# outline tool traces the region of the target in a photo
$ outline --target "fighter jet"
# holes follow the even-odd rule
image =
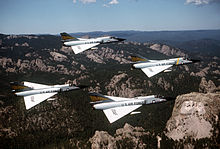
[[[81,89],[87,87],[82,85],[80,86],[76,86],[71,84],[55,85],[45,85],[36,83],[28,82],[24,81],[23,83],[11,82],[11,88],[13,89],[12,91],[18,96],[23,96],[24,98],[25,106],[27,110],[33,107],[47,99],[50,100],[54,100],[49,97],[51,97],[60,92],[63,92],[72,90],[76,90]]]
[[[151,77],[163,71],[166,72],[168,72],[173,71],[170,68],[175,65],[180,65],[194,63],[201,61],[199,60],[191,59],[182,57],[178,58],[167,59],[163,60],[148,60],[147,58],[140,56],[131,56],[132,62],[135,62],[132,65],[133,68],[138,68],[142,70],[148,77]]]
[[[125,39],[109,36],[94,38],[87,39],[81,38],[77,38],[73,37],[68,34],[64,32],[65,33],[60,33],[62,40],[60,41],[62,41],[64,46],[71,47],[73,50],[75,54],[77,54],[82,52],[88,49],[95,48],[93,49],[98,49],[94,47],[100,44],[110,43],[124,41]]]
[[[128,114],[137,114],[142,113],[139,111],[135,112],[131,112],[137,109],[143,105],[148,104],[153,104],[158,103],[165,102],[169,100],[173,100],[174,98],[165,98],[161,96],[152,95],[150,96],[143,96],[132,98],[126,98],[110,96],[102,95],[94,92],[90,92],[89,95],[91,99],[92,102],[89,103],[93,104],[93,107],[94,109],[103,110],[109,122],[112,123],[118,120]]]

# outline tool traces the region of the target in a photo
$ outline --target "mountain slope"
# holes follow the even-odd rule
[[[3,147],[7,146],[11,148],[17,147],[22,148],[34,148],[65,146],[77,145],[85,147],[89,145],[88,141],[94,134],[96,130],[107,131],[111,134],[114,134],[115,130],[124,126],[126,122],[134,126],[140,126],[147,130],[156,133],[161,133],[165,129],[167,120],[171,117],[174,102],[169,102],[157,105],[144,106],[139,109],[143,114],[133,116],[129,115],[110,125],[107,120],[102,111],[93,110],[87,93],[89,91],[97,91],[103,94],[125,97],[132,97],[144,95],[158,94],[175,97],[179,95],[191,92],[198,92],[201,79],[203,77],[213,81],[219,87],[219,57],[214,57],[203,55],[192,55],[180,49],[157,43],[147,43],[129,42],[101,45],[98,50],[89,50],[75,56],[71,49],[62,47],[60,37],[48,35],[1,35],[0,50],[0,83],[1,87],[0,94],[0,118],[0,137]],[[19,97],[15,97],[11,92],[9,84],[12,81],[27,81],[48,84],[62,84],[66,82],[72,82],[78,85],[82,84],[89,85],[88,89],[59,94],[55,101],[43,102],[27,112],[25,109],[23,99]],[[203,61],[201,63],[176,67],[174,67],[172,72],[159,74],[151,78],[147,78],[141,70],[131,69],[130,55],[138,54],[153,59],[160,59],[188,55]],[[35,140],[34,144],[32,140]]]

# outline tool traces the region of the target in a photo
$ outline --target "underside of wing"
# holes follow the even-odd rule
[[[143,105],[132,105],[134,106],[130,106],[120,107],[112,108],[104,110],[103,110],[106,116],[110,123],[112,123],[116,121],[121,118],[130,113],[136,109],[142,106]]]
[[[25,80],[24,85],[33,89],[41,89],[49,87],[49,85],[45,85],[36,83],[28,82],[27,83]]]
[[[163,66],[158,66],[148,67],[141,69],[148,77],[151,77],[169,68],[173,66],[171,65],[165,65]]]
[[[74,46],[71,46],[71,47],[73,50],[75,54],[77,54],[82,52],[86,50],[96,46],[100,44],[101,43],[95,43],[93,44],[86,44]]]
[[[47,99],[55,95],[56,93],[57,95],[56,91],[55,93],[51,93],[39,94],[27,96],[24,97],[25,106],[27,110],[33,107]]]

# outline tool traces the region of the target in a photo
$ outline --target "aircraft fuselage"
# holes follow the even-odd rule
[[[156,60],[144,62],[137,63],[133,65],[135,69],[136,68],[140,68],[140,69],[148,67],[160,66],[171,65],[180,65],[184,64],[193,63],[192,61],[188,60],[184,60],[184,58],[173,58],[175,59],[160,60]]]
[[[18,96],[26,96],[38,94],[51,93],[56,92],[60,92],[73,90],[78,88],[80,87],[72,86],[69,84],[65,84],[63,85],[57,85],[51,86],[46,88],[36,89],[25,91],[14,93]]]
[[[120,107],[130,106],[137,105],[151,104],[156,103],[168,101],[165,99],[158,98],[153,95],[151,96],[140,97],[132,98],[128,98],[128,100],[118,101],[113,101],[101,103],[99,103],[92,106],[96,109],[98,109],[103,110],[111,108]]]
[[[109,36],[107,37],[103,37],[88,39],[83,39],[79,40],[69,41],[64,42],[64,45],[67,46],[73,46],[80,45],[91,44],[100,43],[98,44],[109,43],[123,41],[124,39],[113,37]]]

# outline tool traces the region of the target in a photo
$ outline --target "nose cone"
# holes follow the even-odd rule
[[[166,101],[171,101],[177,99],[173,97],[164,97],[164,99],[168,100]]]
[[[125,40],[127,39],[119,38],[114,38],[116,39],[120,42]]]
[[[192,59],[191,58],[192,63],[196,63],[201,61],[200,60]]]
[[[81,89],[89,87],[85,85],[78,85],[80,86],[76,86],[79,87]]]

